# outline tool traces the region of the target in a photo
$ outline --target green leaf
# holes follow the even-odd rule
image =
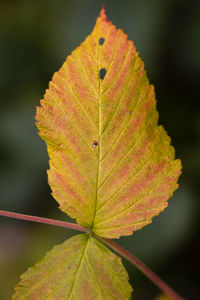
[[[131,299],[131,293],[132,289],[128,281],[128,275],[121,262],[121,258],[118,257],[105,247],[104,245],[88,234],[81,234],[73,237],[61,244],[56,246],[45,255],[44,259],[22,275],[20,283],[17,285],[15,293],[11,299],[16,300],[26,299],[30,300],[57,299],[75,300],[114,299],[124,300]]]
[[[135,48],[133,42],[128,40],[127,36],[121,29],[117,30],[115,26],[107,18],[103,8],[92,33],[67,59],[59,71],[54,74],[53,78],[37,112],[37,124],[41,137],[46,141],[50,160],[50,169],[47,174],[54,198],[58,201],[62,210],[77,220],[80,225],[90,228],[97,235],[109,238],[117,238],[123,235],[129,235],[151,222],[152,218],[157,215],[167,207],[169,198],[178,186],[177,181],[181,171],[181,165],[180,160],[175,160],[174,148],[170,144],[170,139],[163,127],[158,125],[158,114],[153,86],[149,82],[144,69],[144,65]]]

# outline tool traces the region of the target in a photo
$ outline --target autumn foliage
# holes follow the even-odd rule
[[[115,26],[108,20],[103,7],[92,32],[79,47],[74,50],[67,58],[60,70],[54,74],[53,78],[37,111],[36,120],[40,136],[46,141],[49,157],[48,181],[51,187],[53,196],[59,204],[61,210],[76,220],[79,225],[90,229],[90,233],[78,235],[55,247],[49,252],[40,263],[26,272],[21,278],[12,299],[131,299],[131,293],[132,289],[128,281],[128,275],[122,264],[121,259],[110,251],[99,241],[94,237],[113,238],[128,235],[150,223],[153,217],[157,215],[167,207],[169,199],[178,186],[177,181],[181,171],[181,165],[180,160],[175,160],[174,148],[170,144],[170,139],[165,130],[158,122],[154,89],[149,83],[142,61],[133,43],[121,29],[117,30]]]

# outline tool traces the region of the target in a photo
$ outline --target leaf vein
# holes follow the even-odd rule
[[[76,157],[80,157],[78,156],[75,157],[72,153],[69,148],[66,144],[67,143],[64,143],[66,148],[67,148],[68,151],[65,150],[67,149],[63,149],[66,153],[71,155],[72,159],[73,159],[80,170],[82,174],[88,181],[90,183],[93,188],[94,186],[94,185],[91,181],[87,175],[86,177],[86,172],[80,167],[80,163],[78,163]],[[43,116],[47,121],[48,123],[48,120],[45,114]],[[50,160],[54,161],[53,160],[53,159],[50,158]],[[47,143],[48,145],[48,141],[46,141]],[[40,127],[42,127],[41,124]]]
[[[100,250],[99,252],[99,249],[94,242],[94,248],[96,248],[96,249],[99,254],[99,255],[102,259],[102,262],[103,260],[106,266],[107,264],[107,271],[109,268],[109,273],[111,273],[115,277],[117,282],[118,282],[121,287],[121,288],[126,295],[126,291],[125,288],[122,284],[121,281],[117,275],[115,271],[114,273],[113,270],[110,266],[110,265],[103,255],[102,254]]]
[[[65,84],[67,81],[68,88],[69,86],[69,90],[71,93],[72,97],[74,97],[74,98],[81,109],[90,123],[95,129],[96,131],[97,129],[97,128],[93,121],[90,118],[88,114],[84,108],[81,104],[73,89],[70,84],[67,78],[67,75],[66,78],[63,78],[59,73],[60,78],[64,81]],[[55,87],[55,84],[54,85]]]
[[[24,295],[25,296],[29,295],[33,289],[34,289],[39,285],[53,273],[61,267],[62,267],[72,261],[77,258],[77,257],[78,256],[74,257],[70,260],[68,260],[63,263],[63,262],[56,267],[57,268],[52,269],[48,272],[47,273],[40,281],[36,282],[35,283]],[[70,247],[70,248],[66,250],[69,250],[74,247]],[[63,250],[62,250],[57,253],[63,252]],[[46,258],[45,261],[49,259],[47,258]],[[37,267],[39,264],[36,265],[36,266]]]
[[[108,178],[110,178],[110,177],[114,170],[115,170],[119,167],[123,160],[125,160],[125,159],[132,150],[134,150],[135,146],[139,143],[143,136],[145,131],[143,130],[139,138],[136,140],[135,141],[131,147],[127,152],[126,154],[122,156],[122,157],[112,169],[108,174],[104,180],[101,184],[99,188],[100,189],[105,183]]]
[[[93,155],[94,156],[95,156],[93,151],[92,150],[91,145],[90,147],[87,141],[86,141],[84,136],[83,135],[77,128],[73,123],[71,119],[72,118],[67,117],[69,118],[67,118],[66,113],[62,106],[57,102],[54,104],[57,105],[64,114],[66,118],[67,120],[68,119],[72,126],[76,130],[79,135],[83,140],[89,149],[90,151]]]
[[[101,289],[96,279],[91,266],[88,259],[87,258],[86,254],[85,257],[85,261],[90,274],[91,274],[91,278],[92,277],[95,284],[97,288],[98,292],[98,300],[101,300]]]
[[[82,262],[86,251],[89,239],[89,235],[87,238],[87,240],[85,246],[83,250],[83,252],[79,263],[77,267],[76,274],[74,277],[73,283],[72,284],[71,289],[68,295],[69,300],[70,299],[73,293],[73,289],[76,283],[77,275],[79,273],[81,265]]]
[[[117,71],[115,76],[111,83],[102,91],[102,95],[104,95],[113,85],[116,81],[120,75],[122,71],[124,66],[127,59],[127,55],[129,52],[129,51],[131,48],[130,44],[129,44],[125,53],[123,61],[120,65],[120,67],[118,71]]]
[[[120,35],[120,39],[115,42],[115,45],[113,50],[112,55],[109,66],[107,68],[107,75],[110,70],[114,60],[115,56],[117,52],[116,49],[117,51],[117,47],[120,43],[122,36],[123,35]],[[103,93],[107,90],[105,89]]]
[[[97,229],[99,228],[95,226],[95,230],[96,229],[99,231],[104,231],[111,230],[117,228],[121,228],[119,229],[129,227],[137,224],[146,223],[146,221],[147,219],[144,221],[145,220],[137,221],[131,224],[127,224],[123,226],[121,225],[114,226],[110,227],[102,228]],[[99,222],[98,224],[100,224]],[[149,219],[150,221],[150,218]]]
[[[126,87],[124,87],[123,91],[120,96],[118,100],[118,102],[114,111],[112,115],[111,115],[109,120],[104,128],[102,132],[102,136],[104,134],[107,128],[112,121],[112,120],[118,109],[120,105],[121,101],[122,100],[124,95],[126,92],[129,85],[134,74],[135,74],[134,70],[135,62],[133,68],[133,69],[126,85]],[[136,63],[136,58],[135,61]]]
[[[98,99],[98,95],[90,84],[88,78],[84,65],[83,66],[80,53],[79,51],[79,56],[78,54],[80,64],[82,71],[87,83],[87,85],[89,88],[94,94]]]
[[[148,155],[152,157],[151,158],[146,160],[146,161],[138,171],[137,169],[137,172],[133,174],[133,176],[120,187],[98,208],[98,211],[107,203],[111,200],[113,199],[113,197],[117,195],[126,185],[130,183],[130,181],[132,181],[135,177],[136,176],[143,170],[145,166],[149,164],[154,158],[155,153],[154,150],[157,146],[158,149],[158,147],[162,141],[162,137],[161,135],[157,143],[152,147],[152,152]],[[139,139],[140,139],[143,134],[141,134]],[[162,153],[159,154],[162,155]],[[143,131],[144,133],[144,128]]]
[[[110,148],[106,154],[101,159],[101,163],[103,162],[108,155],[116,145],[118,141],[123,134],[127,127],[130,121],[134,115],[134,114],[139,102],[140,96],[142,89],[142,87],[140,87],[140,93],[137,94],[139,94],[136,100],[134,108],[131,115],[129,117],[125,124],[122,128],[121,132],[120,133],[116,139],[112,144]],[[145,97],[144,102],[145,100],[148,96],[149,95],[149,91],[148,91]]]
[[[143,198],[144,197],[149,194],[159,185],[163,182],[173,170],[170,170],[165,177],[160,180],[154,185],[144,194],[141,197],[137,198],[139,199],[127,207],[125,208],[115,215],[103,220],[104,221],[102,221],[98,223],[94,225],[98,225],[103,223],[107,221],[117,217],[122,214],[128,210],[133,209],[135,205],[139,203]]]

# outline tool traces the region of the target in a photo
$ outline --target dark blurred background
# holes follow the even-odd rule
[[[133,236],[121,238],[119,242],[148,265],[174,288],[187,299],[199,299],[199,282],[198,277],[200,244],[199,246],[200,180],[200,92],[200,1],[172,0],[129,0],[124,1],[110,0],[67,0],[63,1],[55,0],[0,0],[0,181],[0,209],[64,220],[70,220],[58,210],[56,201],[52,199],[47,182],[46,170],[48,166],[48,158],[44,142],[39,138],[34,122],[35,109],[43,95],[54,72],[60,68],[66,57],[91,32],[102,5],[106,4],[108,17],[118,26],[122,28],[134,42],[145,64],[150,82],[155,85],[161,124],[163,124],[171,137],[176,150],[177,157],[182,159],[183,173],[179,182],[180,186],[170,201],[171,205],[159,216],[154,219],[154,223],[137,232]],[[20,274],[44,256],[45,252],[56,243],[60,243],[77,232],[51,226],[8,219],[0,216],[0,300],[10,299],[14,286],[19,280]],[[134,288],[134,299],[153,299],[160,291],[134,267],[126,263],[130,276],[131,282]]]

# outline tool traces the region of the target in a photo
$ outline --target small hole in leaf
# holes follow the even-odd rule
[[[105,41],[105,39],[103,38],[99,38],[99,45],[103,45]]]
[[[92,147],[95,148],[98,146],[98,141],[95,140],[93,143]]]
[[[133,113],[131,110],[130,112],[131,116]]]
[[[101,69],[100,70],[99,75],[100,79],[102,79],[103,80],[106,74],[106,70],[107,69],[103,68]]]

